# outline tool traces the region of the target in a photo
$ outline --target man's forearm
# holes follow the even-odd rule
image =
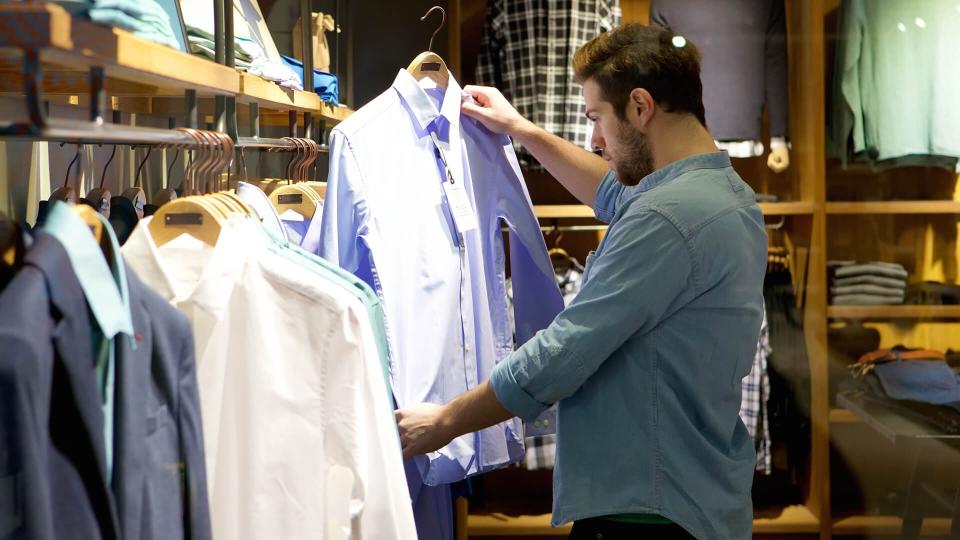
[[[451,439],[467,433],[472,433],[512,418],[514,415],[499,402],[488,380],[457,397],[443,406],[442,421],[445,425],[445,431]]]
[[[572,194],[584,204],[593,207],[596,191],[602,178],[609,168],[607,162],[603,158],[528,122],[511,135],[528,150],[546,169],[554,177]]]

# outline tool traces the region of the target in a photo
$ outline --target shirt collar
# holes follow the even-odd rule
[[[207,263],[202,270],[199,280],[192,289],[178,291],[171,274],[167,269],[171,263],[164,260],[149,231],[148,224],[154,218],[150,216],[139,222],[124,247],[124,253],[141,276],[157,293],[174,304],[189,302],[209,313],[220,321],[227,312],[233,290],[245,267],[246,258],[253,253],[252,246],[258,245],[256,240],[264,238],[258,232],[262,227],[240,216],[231,216],[222,226],[217,242]],[[181,241],[188,242],[193,239],[175,239],[171,242]]]
[[[623,200],[627,200],[632,197],[641,194],[680,176],[689,171],[699,169],[715,169],[732,167],[729,157],[725,151],[719,151],[711,153],[698,154],[673,162],[643,178],[639,184],[625,188],[623,195]]]
[[[112,248],[112,258],[108,262],[88,227],[72,210],[68,204],[54,202],[42,229],[53,236],[63,245],[90,309],[105,338],[112,339],[120,332],[133,337],[133,328],[126,277],[118,242],[110,224],[102,216],[98,215]]]
[[[452,127],[459,124],[462,90],[451,73],[439,111],[426,91],[408,71],[401,69],[393,82],[392,87],[404,101],[418,125],[425,132],[429,132],[430,128],[438,117],[443,117]]]

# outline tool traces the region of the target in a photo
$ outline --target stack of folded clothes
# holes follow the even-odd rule
[[[271,61],[268,57],[263,47],[251,39],[235,36],[235,67],[241,69],[270,81],[276,82],[282,87],[302,90],[302,79],[291,67],[285,64]],[[188,37],[190,52],[196,55],[203,56],[211,60],[215,59],[215,43],[213,34],[202,29],[188,25],[186,28]]]
[[[165,9],[156,0],[58,0],[57,3],[74,15],[88,17],[95,22],[110,26],[124,29],[139,37],[178,49],[180,45],[176,37],[171,19]]]
[[[903,303],[908,273],[902,265],[884,262],[828,261],[828,267],[830,282],[831,305],[887,305]]]

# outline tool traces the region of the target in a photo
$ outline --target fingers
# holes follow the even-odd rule
[[[461,112],[476,120],[481,121],[487,118],[489,112],[486,108],[467,101],[461,103]]]
[[[482,86],[467,85],[462,90],[476,99],[481,105],[488,106],[492,100],[491,98],[499,91],[494,88]]]

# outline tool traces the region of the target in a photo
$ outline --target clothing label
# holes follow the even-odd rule
[[[465,233],[478,227],[476,216],[462,183],[457,181],[450,170],[449,165],[436,133],[431,132],[431,138],[434,143],[437,157],[441,160],[446,177],[443,187],[456,226],[460,234]]]
[[[448,169],[447,174],[447,181],[443,183],[443,186],[451,212],[458,230],[461,234],[474,229],[478,227],[476,216],[463,185],[461,182],[456,182]]]

